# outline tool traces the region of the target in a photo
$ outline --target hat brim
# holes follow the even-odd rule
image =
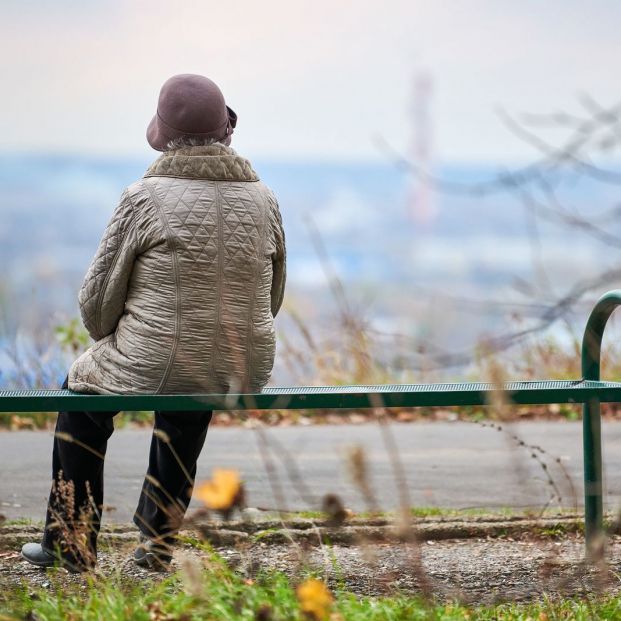
[[[169,142],[174,139],[184,135],[193,135],[180,132],[174,135],[170,135],[164,131],[164,124],[160,122],[158,114],[156,113],[149,124],[147,129],[146,136],[149,145],[154,149],[161,152],[165,151]],[[216,138],[221,142],[227,145],[231,143],[231,136],[237,123],[237,114],[228,106],[226,106],[227,114],[228,115],[227,132],[222,138]],[[217,135],[218,132],[212,132],[213,136]],[[209,136],[209,134],[199,134]]]
[[[163,152],[172,138],[163,133],[157,114],[152,119],[147,128],[146,137],[149,144],[152,148],[158,151]]]

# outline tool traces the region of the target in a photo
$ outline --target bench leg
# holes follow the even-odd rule
[[[602,469],[601,434],[601,427],[600,404],[599,400],[593,399],[583,405],[583,434],[585,505],[585,530],[586,552],[587,558],[594,559],[598,557],[601,551],[603,530]]]
[[[584,404],[583,413],[584,476],[585,490],[585,534],[587,558],[594,559],[598,557],[603,545],[603,523],[601,430],[600,403],[598,399],[594,399]],[[600,381],[601,353],[601,346],[606,323],[616,308],[621,305],[621,290],[605,293],[595,305],[588,319],[582,342],[582,379]]]

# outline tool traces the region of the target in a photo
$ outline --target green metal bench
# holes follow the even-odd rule
[[[557,404],[564,403],[583,404],[584,475],[585,491],[585,532],[587,553],[594,548],[603,530],[601,431],[600,404],[604,402],[621,402],[621,382],[600,382],[600,358],[603,333],[608,319],[616,307],[621,304],[621,290],[606,293],[597,303],[588,320],[582,344],[582,379],[563,381],[554,380],[509,382],[502,385],[487,383],[465,383],[269,388],[258,394],[124,395],[90,395],[74,393],[68,390],[32,390],[0,391],[0,412],[94,411],[205,410],[342,409],[451,406],[488,406],[496,395],[515,404]]]

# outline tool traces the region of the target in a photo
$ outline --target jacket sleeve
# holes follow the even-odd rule
[[[136,226],[132,203],[127,191],[125,191],[104,233],[95,256],[91,263],[79,292],[78,298],[81,315],[84,325],[92,338],[97,341],[114,332],[124,309],[129,281],[136,256]]]
[[[271,311],[274,318],[280,309],[283,301],[286,278],[286,256],[285,235],[282,223],[282,219],[276,199],[272,195],[270,198],[270,218],[275,244],[275,250],[272,256],[272,268],[273,272],[271,290]]]

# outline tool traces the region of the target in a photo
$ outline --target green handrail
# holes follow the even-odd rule
[[[603,533],[603,505],[601,419],[599,399],[593,398],[583,405],[583,440],[585,512],[585,536],[587,556],[592,556],[601,541]],[[601,344],[606,323],[616,307],[621,305],[621,290],[614,290],[603,295],[596,304],[588,319],[582,343],[582,377],[586,380],[600,381]]]

